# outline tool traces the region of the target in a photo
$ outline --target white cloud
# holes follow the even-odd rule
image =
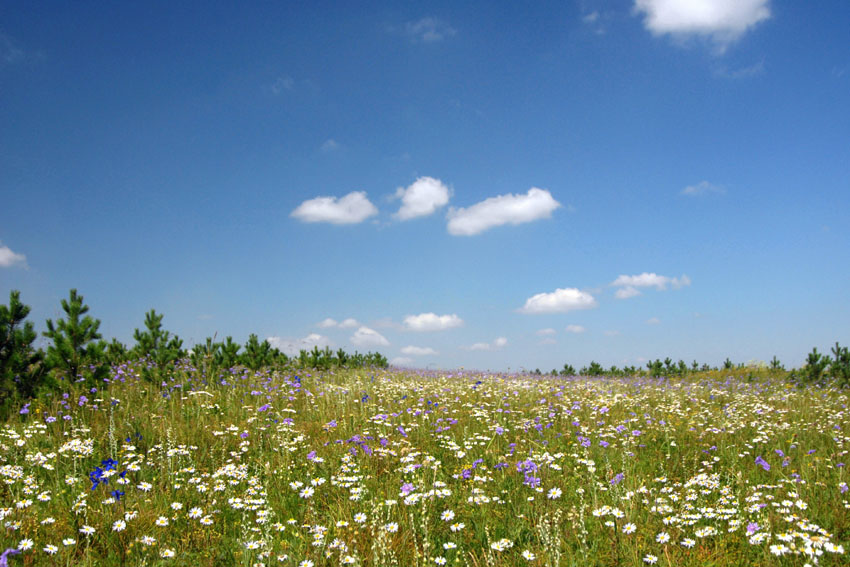
[[[543,336],[552,335],[556,334],[556,330],[551,328],[544,328],[546,329],[541,329],[535,332],[539,336]]]
[[[498,350],[506,346],[508,342],[507,338],[503,337],[498,337],[491,343],[484,343],[482,342],[476,343],[468,347],[465,347],[465,350],[476,351],[493,351]]]
[[[702,181],[696,184],[685,187],[679,194],[690,196],[696,196],[710,194],[723,194],[726,192],[723,187],[712,184],[707,181]]]
[[[412,366],[414,360],[410,358],[406,357],[395,357],[389,361],[389,365],[400,367],[407,367]]]
[[[604,335],[610,337],[619,336],[621,331],[617,330],[607,330],[603,332]]]
[[[710,38],[722,49],[737,39],[752,27],[770,17],[769,0],[635,0],[635,10],[644,15],[644,26],[654,35],[668,34],[680,38],[694,36]]]
[[[457,31],[446,23],[432,17],[426,17],[414,22],[408,22],[405,26],[405,32],[412,40],[428,43],[434,43],[456,35]]]
[[[516,225],[550,217],[553,211],[561,206],[552,196],[549,191],[533,187],[524,195],[507,194],[486,199],[467,208],[450,208],[448,215],[448,232],[453,235],[475,235],[494,227],[509,224]]]
[[[350,338],[350,340],[354,345],[361,346],[388,346],[390,343],[386,338],[376,331],[362,325]]]
[[[564,312],[574,310],[587,309],[596,307],[597,303],[591,294],[580,290],[576,288],[560,288],[550,293],[539,293],[527,299],[524,306],[518,310],[522,313],[530,314]]]
[[[610,285],[617,286],[648,287],[654,287],[659,290],[664,290],[670,281],[670,278],[652,273],[645,273],[631,276],[621,275]]]
[[[17,265],[24,267],[27,267],[26,259],[25,255],[16,253],[6,246],[0,246],[0,267],[11,267]]]
[[[615,296],[619,299],[625,299],[642,294],[638,288],[653,287],[659,291],[665,291],[669,285],[676,289],[692,284],[690,278],[686,275],[681,276],[681,278],[663,276],[653,273],[644,272],[638,275],[621,275],[610,285],[621,288],[615,292]]]
[[[660,320],[656,317],[652,317],[646,321],[646,324],[651,325],[656,325],[660,324]]]
[[[434,313],[424,313],[419,315],[410,315],[406,317],[403,322],[405,328],[412,331],[439,331],[459,327],[463,325],[463,320],[455,314],[438,316]]]
[[[626,299],[640,295],[642,294],[638,289],[632,286],[626,286],[619,289],[615,292],[615,297],[619,299]]]
[[[422,356],[437,355],[438,353],[433,348],[427,347],[411,346],[402,347],[401,352],[404,354],[412,356]]]
[[[321,348],[330,347],[332,344],[328,338],[319,334],[312,333],[305,337],[300,339],[295,339],[272,336],[265,340],[273,347],[277,348],[289,356],[297,355],[302,350],[312,350],[313,346]]]
[[[319,197],[305,201],[292,212],[291,216],[305,222],[327,222],[335,224],[350,224],[359,223],[369,217],[378,213],[377,209],[368,199],[365,192],[359,191],[350,193],[339,199],[335,197]]]
[[[360,324],[357,320],[352,318],[348,318],[338,323],[334,318],[327,318],[317,324],[321,328],[353,328],[359,326]]]
[[[576,334],[584,333],[586,330],[584,326],[572,324],[571,325],[566,326],[565,331]]]
[[[444,206],[449,202],[450,194],[450,189],[437,179],[428,176],[419,178],[407,188],[398,188],[394,197],[401,199],[402,204],[398,212],[393,215],[400,220],[407,220],[418,217],[432,214],[440,207]]]

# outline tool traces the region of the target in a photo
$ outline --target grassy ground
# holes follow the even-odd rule
[[[83,384],[69,384],[64,395],[35,402],[0,429],[0,501],[5,547],[9,565],[403,565],[768,565],[846,565],[844,549],[850,542],[847,487],[848,393],[836,390],[792,388],[779,380],[714,375],[690,380],[557,378],[465,373],[421,373],[375,370],[293,374],[239,371],[207,379],[187,367],[165,377],[161,384],[142,380],[136,367],[124,366],[94,392]]]

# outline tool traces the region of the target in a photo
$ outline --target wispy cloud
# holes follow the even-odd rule
[[[686,275],[682,275],[680,278],[663,276],[655,273],[649,273],[645,272],[638,275],[621,275],[609,285],[620,288],[615,292],[615,296],[619,299],[625,299],[642,294],[639,288],[654,288],[659,291],[663,291],[667,289],[668,285],[675,289],[690,285],[692,280]]]
[[[311,350],[314,346],[321,348],[333,346],[331,341],[326,337],[316,333],[312,333],[305,337],[300,339],[285,338],[274,336],[268,337],[266,340],[271,346],[277,348],[289,356],[297,355],[302,350]]]
[[[388,346],[390,343],[386,338],[376,331],[370,328],[362,326],[349,338],[353,345],[366,347],[375,346]]]
[[[585,332],[586,330],[584,326],[572,324],[566,327],[565,330],[566,331],[570,333],[576,334],[580,334]]]
[[[733,69],[723,66],[717,67],[713,72],[716,77],[727,79],[740,79],[757,76],[763,74],[765,70],[764,59],[752,65]]]
[[[333,139],[327,139],[320,147],[320,151],[327,153],[337,150],[341,147],[337,141]]]
[[[536,330],[536,335],[541,336],[548,336],[556,334],[556,330],[552,328],[544,328],[546,329],[541,329],[537,331]]]
[[[428,347],[420,347],[411,345],[402,348],[401,351],[404,354],[411,356],[431,356],[436,355],[439,353],[432,348]]]
[[[279,95],[287,91],[293,91],[295,86],[295,82],[293,78],[289,76],[279,76],[274,82],[271,87],[272,94]]]
[[[356,327],[360,325],[356,319],[352,318],[348,318],[340,322],[339,322],[332,318],[327,318],[317,324],[318,327],[323,328],[352,328]]]
[[[407,357],[395,357],[389,361],[389,365],[400,367],[409,367],[413,365],[414,359]]]
[[[448,24],[434,17],[424,17],[419,20],[405,23],[405,34],[413,40],[425,43],[433,43],[442,41],[457,34],[456,30]]]
[[[393,215],[398,220],[407,220],[432,214],[439,208],[448,204],[451,192],[449,188],[438,179],[426,176],[419,178],[407,188],[399,187],[396,192],[394,198],[401,199],[402,204],[398,212]]]
[[[724,187],[710,183],[710,182],[704,180],[694,185],[690,185],[681,190],[679,194],[689,196],[698,196],[712,194],[724,194],[726,191]]]
[[[455,314],[437,315],[434,313],[424,313],[419,315],[410,315],[406,317],[403,322],[404,326],[407,330],[424,332],[431,331],[439,331],[459,327],[463,325],[463,320]]]
[[[12,38],[5,34],[0,33],[0,61],[4,64],[14,64],[23,61],[25,58],[25,52],[16,43]]]
[[[527,314],[554,313],[593,308],[597,306],[595,298],[590,294],[575,288],[560,288],[550,293],[539,293],[527,299],[523,307],[519,309],[519,312]]]
[[[679,39],[694,37],[706,38],[712,41],[721,52],[729,45],[759,23],[770,17],[769,0],[635,0],[634,7],[635,12],[643,15],[644,27],[654,35],[669,35]]]
[[[8,246],[0,245],[0,267],[4,268],[18,266],[25,268],[27,267],[26,257],[25,255],[13,252]]]
[[[520,194],[516,195],[512,194],[502,195],[486,199],[467,208],[450,209],[448,215],[448,232],[453,235],[461,235],[465,236],[476,235],[491,228],[507,224],[516,225],[550,217],[553,211],[562,206],[552,196],[548,190],[537,188],[532,188],[524,195]]]
[[[499,350],[508,344],[508,340],[504,337],[498,337],[493,341],[489,343],[480,342],[463,348],[470,351],[492,351]]]
[[[598,10],[594,10],[583,14],[580,21],[597,35],[604,35],[606,32],[606,28],[605,23],[609,18],[606,13],[601,12]]]
[[[331,197],[319,197],[305,201],[294,210],[290,216],[304,222],[326,222],[334,224],[354,224],[362,222],[367,218],[377,214],[378,210],[368,199],[365,192],[352,192],[341,198]]]
[[[660,324],[660,320],[656,317],[651,317],[653,318],[647,319],[646,324],[651,325],[656,325]]]

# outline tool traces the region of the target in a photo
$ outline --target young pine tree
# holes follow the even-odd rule
[[[83,304],[84,297],[78,294],[76,289],[71,289],[68,299],[60,302],[67,318],[58,320],[55,325],[51,319],[47,319],[47,331],[42,334],[52,340],[53,344],[48,346],[45,361],[49,367],[62,370],[67,372],[71,380],[75,380],[81,371],[90,363],[97,364],[101,361],[102,353],[96,341],[102,337],[98,332],[100,321],[86,314],[89,310],[88,306]]]
[[[153,309],[146,314],[145,321],[146,331],[134,330],[134,339],[138,342],[133,350],[135,355],[142,357],[148,357],[156,364],[159,369],[164,369],[174,363],[182,354],[182,340],[162,328],[163,314],[157,314]]]
[[[20,291],[11,291],[9,305],[0,305],[0,414],[5,415],[17,398],[25,399],[35,395],[43,382],[44,376],[42,361],[43,353],[32,346],[37,336],[31,322],[24,322],[30,311],[30,307],[20,303]]]
[[[272,362],[272,348],[268,341],[264,341],[260,342],[256,334],[251,333],[245,347],[245,349],[241,357],[242,364],[254,371],[256,371],[265,366],[269,366]]]

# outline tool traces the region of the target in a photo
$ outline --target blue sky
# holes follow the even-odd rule
[[[842,0],[815,2],[755,0],[585,1],[520,6],[509,3],[309,3],[231,3],[197,9],[165,3],[98,5],[6,2],[0,34],[0,295],[18,288],[40,332],[73,286],[84,295],[104,334],[128,343],[151,307],[188,346],[215,334],[244,342],[252,331],[288,351],[315,345],[383,353],[396,363],[416,367],[547,370],[569,364],[636,364],[667,356],[716,364],[778,357],[787,365],[800,365],[813,346],[850,343],[850,228],[850,4]]]

